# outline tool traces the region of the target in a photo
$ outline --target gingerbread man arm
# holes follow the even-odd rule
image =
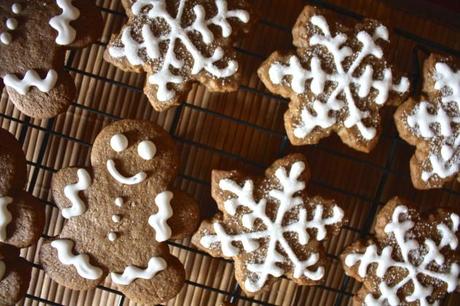
[[[67,219],[81,215],[87,210],[87,198],[88,190],[92,183],[92,174],[90,171],[83,168],[65,168],[56,173],[53,177],[51,187],[54,200],[60,210],[63,217]]]
[[[179,240],[184,238],[189,237],[194,233],[197,228],[199,224],[199,218],[200,214],[198,204],[191,196],[184,192],[179,190],[174,190],[173,192],[174,196],[172,200],[173,215],[168,221],[172,231],[171,239],[175,240]]]
[[[44,226],[45,218],[45,213],[43,205],[40,201],[27,192],[22,191],[9,198],[11,199],[8,209],[8,213],[12,215],[12,220],[6,227],[6,235],[7,239],[2,241],[3,242],[16,247],[21,248],[27,247],[31,245],[39,239],[42,230]]]

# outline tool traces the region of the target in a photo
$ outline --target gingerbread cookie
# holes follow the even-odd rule
[[[5,86],[11,101],[23,113],[34,118],[47,118],[52,117],[66,110],[73,100],[76,92],[75,85],[69,73],[64,70],[65,53],[67,49],[76,48],[83,48],[96,40],[102,27],[102,19],[92,0],[45,0],[37,1],[15,0],[1,0],[0,5],[0,79],[3,79],[3,85],[0,80],[0,88]]]
[[[258,72],[260,78],[270,91],[290,99],[289,109],[285,114],[285,126],[291,143],[295,145],[315,144],[332,132],[336,132],[344,143],[358,151],[369,152],[376,145],[381,130],[379,110],[386,104],[398,104],[404,100],[409,88],[409,79],[396,77],[390,65],[384,57],[389,44],[389,31],[385,26],[374,20],[366,20],[350,29],[338,21],[338,17],[307,5],[300,15],[292,31],[293,43],[297,50],[288,54],[274,53],[263,63]]]
[[[114,123],[103,129],[97,137],[92,148],[91,159],[92,168],[68,168],[61,170],[52,177],[52,194],[66,222],[59,236],[44,242],[40,254],[40,259],[47,274],[58,283],[75,290],[83,290],[95,287],[108,275],[119,290],[135,302],[154,304],[163,303],[176,295],[183,286],[185,275],[184,267],[178,259],[170,254],[166,239],[180,239],[192,234],[198,225],[199,213],[197,204],[190,196],[178,190],[171,189],[171,184],[176,175],[178,164],[178,157],[173,140],[163,129],[150,122],[131,120],[123,120]]]
[[[220,212],[211,219],[203,222],[191,241],[198,247],[215,257],[233,258],[236,266],[236,279],[244,291],[249,295],[254,295],[263,290],[268,289],[275,279],[284,275],[301,285],[314,285],[321,282],[325,274],[325,252],[320,242],[339,231],[344,221],[344,211],[333,201],[316,196],[310,198],[305,191],[310,175],[307,162],[302,154],[293,154],[277,161],[266,170],[265,177],[255,179],[245,176],[238,171],[212,171],[212,195],[218,205]]]
[[[460,216],[450,211],[441,208],[426,218],[422,217],[411,203],[396,197],[388,202],[377,215],[375,229],[375,238],[365,242],[357,242],[348,247],[341,256],[342,263],[346,274],[362,282],[363,286],[354,297],[354,305],[434,305],[448,293],[457,289],[459,283],[460,267],[460,256],[458,252],[458,245]]]
[[[27,174],[26,171],[26,160],[20,145],[13,136],[3,129],[0,129],[0,305],[10,305],[15,303],[22,299],[26,293],[29,285],[30,277],[32,266],[25,260],[19,257],[19,248],[28,247],[38,240],[42,232],[45,220],[45,213],[44,206],[35,198],[30,194],[23,190],[26,183]]]
[[[410,144],[416,146],[416,152],[410,162],[411,175],[414,186],[419,189],[440,188],[445,183],[459,177],[460,165],[460,60],[433,54],[425,61],[423,71],[424,80],[423,93],[419,99],[410,99],[400,106],[395,114],[395,120],[400,136]]]
[[[129,19],[119,35],[112,37],[104,57],[109,62],[126,71],[141,72],[145,71],[147,75],[144,91],[154,108],[158,111],[163,111],[180,103],[181,97],[189,91],[191,82],[199,82],[205,85],[210,91],[227,92],[237,90],[240,70],[233,47],[234,39],[240,34],[249,30],[250,16],[246,0],[175,0],[171,1],[159,0],[122,0]]]

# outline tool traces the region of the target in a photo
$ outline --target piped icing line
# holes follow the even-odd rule
[[[384,230],[387,235],[395,240],[396,246],[400,252],[402,259],[394,259],[393,254],[396,250],[390,245],[385,246],[380,252],[376,244],[370,244],[363,253],[353,252],[347,255],[344,262],[348,268],[358,264],[357,271],[360,277],[365,278],[371,265],[376,265],[376,275],[379,279],[378,287],[381,295],[375,296],[368,294],[365,298],[365,305],[389,305],[394,306],[409,302],[419,302],[419,305],[432,305],[430,298],[433,292],[433,286],[424,286],[420,281],[420,276],[430,277],[440,283],[445,283],[447,292],[453,292],[459,283],[460,265],[454,261],[445,266],[447,262],[441,251],[445,247],[455,250],[458,245],[457,235],[459,228],[459,216],[453,213],[449,215],[451,226],[441,222],[436,226],[440,240],[439,244],[427,236],[421,246],[416,239],[411,239],[413,235],[412,230],[416,224],[408,217],[409,209],[402,204],[394,208],[390,223],[385,226]],[[387,284],[385,275],[392,266],[407,271],[407,276],[400,280],[392,280],[393,286]],[[397,292],[410,281],[413,286],[413,291],[402,301]],[[422,254],[419,261],[414,262],[410,255],[411,254]],[[436,267],[441,270],[435,272]]]
[[[172,231],[168,224],[167,225],[167,220],[173,216],[173,211],[171,205],[171,201],[173,198],[173,193],[169,191],[166,191],[159,194],[155,198],[155,203],[158,208],[158,212],[150,216],[148,220],[149,225],[155,230],[155,238],[158,242],[162,242],[167,240],[171,237]]]
[[[149,61],[161,60],[162,64],[158,70],[149,74],[148,83],[157,86],[156,97],[158,101],[164,102],[172,99],[176,96],[176,92],[170,88],[170,84],[179,84],[185,81],[183,76],[174,74],[170,68],[182,69],[186,63],[175,55],[176,44],[179,40],[193,59],[193,65],[191,69],[191,74],[196,75],[204,71],[217,78],[227,78],[235,74],[238,70],[238,63],[234,60],[229,60],[224,68],[216,64],[226,56],[223,47],[216,47],[209,58],[199,50],[190,38],[190,33],[200,33],[205,45],[211,45],[214,40],[214,35],[208,26],[212,25],[221,29],[222,37],[229,37],[233,31],[227,19],[231,18],[244,23],[249,22],[249,15],[247,11],[241,10],[228,10],[226,0],[216,0],[217,14],[207,21],[204,7],[197,3],[193,8],[196,18],[192,24],[186,28],[182,28],[182,17],[185,11],[186,0],[179,0],[178,11],[175,17],[171,16],[167,10],[166,1],[162,0],[153,2],[149,0],[139,0],[132,3],[131,10],[135,18],[145,18],[149,20],[161,19],[172,29],[167,33],[159,37],[155,36],[148,23],[143,25],[139,34],[143,38],[141,43],[132,37],[133,27],[129,26],[125,27],[121,35],[121,46],[110,46],[108,50],[110,55],[114,58],[125,58],[133,66],[145,65],[145,61],[139,53],[144,53]],[[167,50],[162,54],[160,50],[160,44],[167,43]]]
[[[79,216],[83,214],[87,209],[85,204],[78,194],[81,191],[85,191],[90,187],[91,183],[91,178],[88,172],[84,169],[78,169],[77,173],[78,181],[77,183],[68,185],[64,187],[64,194],[66,198],[70,201],[72,207],[63,208],[61,211],[62,216],[67,219]]]
[[[86,279],[95,280],[100,278],[103,274],[103,270],[93,265],[89,261],[89,256],[86,254],[73,255],[72,250],[74,245],[73,241],[66,239],[61,239],[59,240],[55,240],[51,242],[51,246],[56,249],[58,254],[58,258],[61,263],[65,265],[71,265],[75,267],[78,274],[82,277]]]
[[[58,73],[52,69],[47,72],[45,79],[41,79],[38,73],[34,70],[28,70],[22,80],[18,79],[16,75],[12,74],[6,74],[3,79],[5,86],[12,88],[17,92],[22,95],[26,95],[31,87],[35,87],[42,92],[47,93],[51,91],[55,86],[57,82],[58,78]]]
[[[125,268],[123,273],[121,274],[113,272],[110,274],[112,280],[115,284],[122,285],[130,285],[134,280],[139,279],[144,279],[149,280],[153,278],[156,274],[164,270],[167,266],[167,262],[163,258],[159,257],[152,257],[149,261],[146,269],[142,269],[135,266],[130,265]]]
[[[233,243],[239,243],[245,252],[250,253],[256,251],[260,248],[259,239],[267,239],[268,241],[264,257],[255,262],[251,261],[246,262],[248,275],[244,282],[245,289],[249,292],[257,292],[264,286],[270,276],[281,277],[285,271],[279,264],[289,263],[292,267],[292,274],[294,278],[305,277],[312,280],[319,280],[323,278],[325,271],[323,266],[313,267],[319,262],[319,253],[311,252],[305,260],[300,260],[285,237],[285,233],[297,233],[299,245],[306,245],[311,238],[307,230],[313,230],[315,240],[320,241],[326,238],[327,226],[332,226],[342,222],[344,215],[343,210],[335,204],[331,209],[331,216],[325,217],[324,205],[316,204],[309,219],[306,210],[303,206],[303,199],[296,194],[305,189],[305,182],[298,180],[305,168],[305,164],[301,160],[293,163],[289,172],[284,167],[280,167],[276,170],[275,175],[279,182],[281,188],[268,190],[268,196],[276,200],[279,205],[273,221],[266,213],[267,198],[263,198],[259,201],[254,200],[254,181],[246,180],[242,186],[230,179],[222,179],[219,183],[219,188],[232,194],[230,198],[224,202],[225,212],[231,216],[235,216],[239,207],[245,208],[247,212],[242,215],[241,220],[242,224],[247,231],[241,233],[229,234],[220,222],[212,223],[215,234],[203,235],[199,242],[204,248],[219,247],[225,257],[234,257],[240,254],[240,248]],[[298,206],[299,211],[297,220],[283,225],[284,216]],[[257,219],[263,224],[265,229],[259,230],[253,230]],[[286,255],[282,254],[276,250],[279,246]]]
[[[10,197],[0,197],[0,241],[6,241],[7,237],[7,229],[8,223],[9,225],[12,220],[12,215],[10,211],[8,209],[8,205],[12,203],[13,199]]]
[[[0,260],[0,281],[4,278],[6,271],[6,266],[5,262]]]
[[[76,37],[76,32],[75,28],[70,25],[70,22],[77,20],[80,16],[80,10],[73,5],[72,4],[72,0],[56,0],[56,4],[61,8],[62,12],[61,14],[50,19],[49,25],[58,32],[55,42],[59,45],[68,45],[74,42]]]
[[[147,178],[147,174],[146,173],[142,171],[130,177],[126,177],[121,174],[120,173],[117,169],[114,160],[108,158],[106,166],[109,173],[115,180],[122,184],[129,185],[135,185],[141,183]]]

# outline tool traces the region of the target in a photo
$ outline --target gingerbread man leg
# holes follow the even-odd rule
[[[12,305],[18,301],[26,294],[30,279],[30,275],[32,267],[27,261],[19,257],[19,251],[17,248],[0,243],[0,305]]]

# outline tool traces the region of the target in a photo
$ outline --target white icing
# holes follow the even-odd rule
[[[118,153],[123,151],[127,149],[129,143],[127,137],[123,134],[116,134],[112,136],[110,142],[111,148]]]
[[[117,197],[114,202],[117,207],[122,207],[124,203],[124,201],[121,197]]]
[[[129,185],[135,185],[141,183],[145,180],[147,176],[146,173],[142,171],[130,177],[126,177],[121,174],[120,173],[117,169],[115,163],[112,159],[108,159],[107,162],[106,166],[109,173],[115,180],[122,184]]]
[[[117,238],[117,234],[114,232],[109,232],[107,236],[108,240],[112,242],[116,240]]]
[[[342,221],[344,213],[338,206],[334,205],[330,216],[325,217],[323,205],[315,203],[312,215],[308,216],[304,201],[297,193],[305,189],[305,182],[298,180],[305,168],[305,163],[298,161],[292,165],[288,175],[284,167],[277,168],[275,175],[282,189],[273,189],[268,192],[268,198],[263,198],[257,202],[254,198],[254,182],[248,179],[242,187],[232,180],[224,179],[219,182],[219,186],[222,191],[226,191],[235,195],[224,202],[225,212],[231,216],[236,216],[239,207],[245,208],[241,221],[247,231],[235,234],[228,234],[221,223],[213,223],[215,234],[203,236],[200,241],[201,245],[207,248],[220,245],[223,255],[227,257],[232,257],[240,255],[240,249],[233,242],[240,242],[245,252],[252,252],[258,250],[260,246],[259,240],[263,239],[268,242],[265,257],[256,262],[248,262],[247,267],[249,274],[245,281],[245,291],[256,292],[262,288],[270,275],[277,277],[283,276],[284,270],[277,264],[292,265],[294,278],[305,277],[312,280],[318,280],[324,277],[324,267],[320,266],[315,270],[311,270],[311,266],[317,264],[320,255],[313,252],[304,260],[299,259],[285,237],[285,233],[293,233],[297,235],[298,243],[305,245],[310,241],[310,232],[317,241],[325,239],[327,232],[326,226],[336,225]],[[274,221],[267,215],[265,210],[267,202],[270,198],[279,204]],[[283,220],[286,214],[295,209],[299,210],[297,219],[284,224]],[[266,227],[262,230],[253,230],[256,219],[260,221]],[[278,246],[286,253],[286,257],[276,250]]]
[[[51,241],[51,246],[56,249],[58,254],[58,258],[61,263],[65,265],[71,265],[75,267],[78,274],[82,277],[86,279],[94,280],[98,279],[103,275],[103,271],[98,267],[93,266],[89,261],[89,256],[86,254],[73,255],[72,250],[74,245],[73,241],[66,239],[62,239],[58,240]]]
[[[452,176],[459,172],[460,168],[460,71],[453,71],[446,63],[436,63],[434,76],[435,80],[434,88],[440,91],[442,96],[439,103],[435,105],[426,101],[422,101],[416,105],[407,117],[407,124],[410,128],[412,133],[425,140],[434,143],[431,147],[427,162],[430,169],[423,169],[421,175],[421,179],[426,182],[434,177],[438,177],[442,179]]]
[[[148,220],[149,225],[155,230],[155,237],[156,241],[161,242],[165,241],[170,238],[172,233],[171,229],[167,223],[167,220],[173,216],[173,211],[171,207],[171,201],[173,198],[173,193],[169,191],[165,191],[158,194],[155,198],[155,203],[158,209],[157,213],[150,216]]]
[[[35,70],[28,70],[22,80],[18,79],[15,74],[6,74],[3,80],[5,85],[12,88],[21,95],[25,95],[31,89],[29,88],[33,86],[37,88],[42,92],[47,93],[53,89],[56,85],[58,78],[58,73],[52,69],[47,72],[45,79],[41,79],[41,78]]]
[[[78,169],[77,172],[78,181],[74,184],[66,185],[64,188],[64,194],[66,198],[71,202],[71,206],[66,208],[62,208],[61,212],[63,217],[67,219],[79,216],[83,214],[86,210],[86,206],[84,202],[80,197],[78,193],[86,190],[90,187],[91,183],[91,178],[88,172],[84,169]]]
[[[370,116],[369,112],[361,110],[357,105],[356,99],[368,98],[373,88],[377,93],[373,98],[373,102],[378,105],[386,104],[390,91],[405,92],[409,89],[409,82],[407,78],[402,78],[400,84],[393,84],[393,78],[392,71],[386,67],[383,71],[383,79],[374,79],[373,68],[370,62],[366,65],[361,75],[357,76],[357,69],[369,56],[373,56],[377,59],[382,59],[383,51],[375,41],[381,39],[388,40],[388,30],[382,25],[378,26],[372,35],[364,31],[359,32],[356,37],[361,44],[361,50],[356,54],[345,44],[348,38],[345,34],[339,33],[335,36],[331,33],[326,20],[323,16],[311,16],[310,23],[316,27],[321,34],[316,34],[311,37],[309,43],[313,46],[323,46],[331,56],[334,62],[335,73],[328,73],[321,68],[321,60],[316,56],[311,57],[310,69],[304,69],[297,56],[291,56],[287,64],[275,62],[271,65],[268,72],[270,81],[275,85],[279,85],[284,81],[289,82],[285,77],[290,77],[290,86],[293,92],[299,95],[304,95],[308,90],[306,85],[309,80],[311,92],[317,96],[312,102],[312,110],[303,106],[300,114],[299,123],[294,130],[294,136],[301,139],[307,137],[317,127],[325,129],[332,127],[336,123],[340,113],[347,112],[343,123],[346,128],[356,127],[361,135],[366,140],[372,140],[376,135],[376,128],[366,126],[362,121]],[[327,82],[335,83],[335,89],[323,100],[322,96]],[[354,55],[353,61],[348,69],[344,66],[344,61],[348,59]],[[353,87],[358,88],[358,98],[353,95]],[[342,95],[346,98],[342,100],[338,97]]]
[[[17,19],[13,18],[8,18],[6,22],[6,25],[9,30],[15,30],[17,28],[18,24],[18,23]]]
[[[145,18],[151,21],[162,20],[171,28],[169,32],[158,37],[153,34],[148,24],[144,24],[139,34],[143,37],[141,42],[136,41],[132,36],[133,27],[125,27],[121,36],[122,47],[113,46],[109,47],[109,54],[115,58],[126,58],[130,64],[137,66],[145,64],[143,57],[147,57],[147,61],[160,62],[159,69],[150,73],[148,77],[148,82],[157,86],[157,99],[164,102],[173,99],[176,95],[175,90],[170,88],[168,84],[178,84],[185,81],[183,77],[172,72],[170,68],[183,69],[186,62],[178,58],[174,50],[179,42],[186,48],[193,60],[192,75],[196,75],[204,71],[217,78],[226,78],[235,74],[238,69],[238,63],[234,60],[227,61],[225,67],[220,68],[216,64],[225,58],[224,50],[220,47],[216,47],[209,58],[202,54],[190,38],[190,33],[197,32],[201,35],[203,42],[207,45],[211,45],[214,41],[214,36],[210,28],[210,24],[220,28],[223,37],[230,37],[232,29],[228,19],[235,19],[246,24],[249,20],[249,13],[243,10],[227,10],[227,0],[215,0],[218,14],[206,21],[205,11],[202,5],[196,3],[193,9],[196,18],[191,25],[186,28],[182,27],[181,22],[185,7],[186,0],[179,0],[178,14],[175,18],[168,13],[165,0],[138,0],[132,4],[131,10],[136,19]],[[159,46],[164,43],[168,45],[163,55]]]
[[[15,15],[16,13],[16,15],[21,13],[22,9],[22,8],[21,4],[18,3],[14,3],[11,8],[11,10]]]
[[[5,262],[0,260],[0,281],[4,278],[6,271],[6,266]]]
[[[56,0],[56,3],[63,12],[61,14],[50,19],[49,25],[58,32],[55,42],[60,45],[68,45],[74,42],[76,37],[76,30],[69,23],[76,20],[80,17],[80,13],[79,9],[72,5],[72,0]]]
[[[12,40],[12,37],[10,33],[6,32],[5,33],[1,33],[0,35],[0,39],[1,43],[5,44],[3,45],[7,45],[11,44]]]
[[[114,283],[120,285],[130,285],[134,280],[139,279],[144,279],[149,280],[153,278],[157,273],[167,268],[167,262],[163,258],[159,257],[152,257],[149,261],[146,269],[141,269],[135,266],[130,265],[125,268],[123,274],[112,272],[111,274],[111,278]]]
[[[155,144],[151,141],[146,140],[139,143],[137,150],[138,150],[138,155],[145,160],[152,160],[155,155],[157,150]]]
[[[13,203],[13,199],[10,197],[6,197],[0,196],[0,241],[6,241],[7,237],[7,227],[10,223],[12,220],[12,215],[10,211],[8,209],[8,205],[12,203]]]
[[[115,223],[119,223],[121,220],[121,216],[119,215],[112,215],[112,221]]]
[[[370,265],[376,265],[376,275],[379,279],[380,297],[375,297],[371,294],[367,295],[365,299],[366,305],[399,305],[403,302],[424,305],[432,305],[429,300],[434,288],[430,286],[425,287],[418,279],[422,276],[433,278],[439,286],[446,284],[447,292],[453,292],[456,288],[459,280],[460,266],[457,262],[447,263],[440,250],[447,246],[454,251],[458,243],[456,236],[459,228],[459,216],[452,213],[450,217],[451,226],[441,222],[437,226],[440,241],[438,244],[429,237],[425,237],[424,245],[420,245],[413,237],[412,229],[415,224],[408,217],[408,208],[401,205],[394,209],[391,222],[386,225],[384,230],[387,235],[394,238],[402,258],[396,260],[392,254],[397,251],[390,246],[384,247],[379,254],[377,244],[370,244],[363,253],[351,253],[345,257],[345,265],[351,267],[359,262],[358,273],[359,277],[366,277]],[[406,271],[408,275],[399,281],[385,275],[391,267],[397,267]],[[401,302],[397,291],[408,283],[412,283],[413,289]],[[417,254],[418,264],[410,254]],[[385,281],[397,282],[391,287]]]
[[[11,33],[7,32],[6,32],[1,33],[0,31],[0,43],[7,45],[11,44],[13,38],[12,37]],[[13,18],[8,18],[5,23],[6,28],[11,31],[16,30],[18,26],[18,22],[17,19]],[[11,10],[14,14],[18,14],[22,11],[20,5],[16,3],[12,5]]]

